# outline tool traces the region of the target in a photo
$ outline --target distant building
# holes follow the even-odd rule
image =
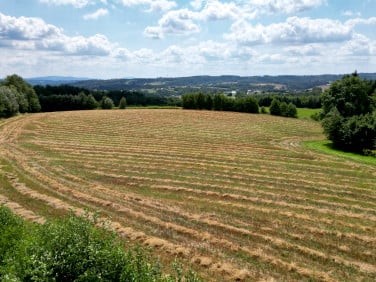
[[[247,95],[252,95],[262,93],[262,91],[260,90],[247,90]]]
[[[234,98],[236,97],[237,91],[233,90],[231,91],[229,91],[225,93],[226,95],[226,96]]]

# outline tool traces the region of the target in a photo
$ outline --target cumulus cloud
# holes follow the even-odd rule
[[[0,37],[3,42],[7,42],[7,45],[17,49],[31,49],[56,52],[60,52],[64,54],[73,55],[79,55],[102,56],[110,54],[114,47],[114,44],[110,43],[108,39],[103,35],[98,34],[90,37],[77,36],[71,37],[66,35],[63,30],[53,25],[47,24],[41,18],[13,17],[0,13]]]
[[[243,0],[242,2],[246,3],[246,6],[251,9],[257,9],[261,12],[274,13],[281,13],[290,14],[304,11],[312,9],[320,6],[326,3],[326,0]]]
[[[346,25],[353,27],[357,25],[376,25],[376,17],[372,17],[371,18],[367,18],[367,19],[363,18],[359,18],[349,19],[351,20],[346,21]]]
[[[200,27],[197,21],[213,21],[231,19],[235,19],[239,17],[242,12],[237,5],[232,2],[225,3],[215,0],[208,0],[200,11],[192,11],[186,8],[182,9],[169,11],[163,15],[156,26],[149,26],[145,28],[144,35],[151,38],[162,38],[167,34],[189,35],[200,31]]]
[[[314,19],[308,18],[290,17],[284,22],[271,24],[267,26],[259,24],[255,26],[243,21],[236,22],[231,26],[232,33],[223,35],[225,39],[234,41],[248,45],[285,43],[294,44],[298,43],[302,44],[320,42],[339,42],[351,39],[353,33],[351,27],[338,21],[329,19]]]
[[[88,5],[92,1],[88,0],[39,0],[39,2],[48,4],[53,5],[71,5],[75,7],[76,8],[82,8]]]
[[[170,10],[178,5],[176,3],[175,1],[165,0],[120,0],[120,1],[123,5],[128,7],[133,6],[141,5],[142,6],[149,6],[149,8],[148,12],[164,12]]]
[[[194,9],[199,10],[202,6],[204,2],[204,0],[194,0],[190,2],[190,4]]]
[[[341,53],[345,55],[353,55],[368,56],[373,54],[373,47],[375,43],[376,42],[373,42],[368,38],[360,34],[356,34],[353,38],[353,39],[347,42],[341,48]]]
[[[21,17],[17,18],[0,13],[0,38],[3,40],[25,40],[40,39],[46,37],[50,37],[55,36],[61,34],[62,30],[52,25],[46,24],[43,20],[39,18],[27,17]]]
[[[223,3],[219,1],[215,0],[208,0],[206,4],[200,12],[195,14],[196,19],[213,20],[217,20],[234,19],[238,18],[241,14],[242,12],[240,8],[234,3],[233,2]]]
[[[293,55],[294,56],[316,56],[320,55],[324,48],[322,44],[307,44],[305,45],[295,46],[291,46],[284,48],[284,52],[285,51],[289,54]]]
[[[94,12],[89,14],[86,14],[82,17],[86,20],[96,20],[101,17],[106,16],[108,14],[108,10],[106,9],[101,8],[99,9],[98,10]]]
[[[187,9],[178,10],[170,11],[163,16],[158,22],[158,26],[150,26],[145,29],[144,33],[147,37],[156,38],[163,38],[164,35],[167,34],[186,35],[199,32],[200,29],[198,25],[193,22],[193,20],[195,17],[194,12]]]

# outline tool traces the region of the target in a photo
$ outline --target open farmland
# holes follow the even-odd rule
[[[316,152],[303,147],[301,142],[307,140],[320,140],[324,138],[319,124],[308,120],[289,119],[270,116],[223,112],[137,109],[133,110],[92,111],[47,113],[19,116],[0,122],[0,202],[27,218],[41,223],[46,218],[60,215],[71,209],[80,214],[84,208],[94,211],[101,210],[102,216],[109,216],[113,228],[130,241],[151,246],[164,263],[177,257],[193,266],[205,279],[219,281],[239,280],[252,281],[267,280],[370,281],[376,279],[376,170],[374,166]]]

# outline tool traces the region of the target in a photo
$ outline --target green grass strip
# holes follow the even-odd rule
[[[303,142],[303,145],[308,148],[317,151],[328,154],[337,156],[342,158],[351,159],[351,160],[367,164],[375,165],[376,167],[376,157],[371,156],[367,156],[355,153],[350,152],[346,152],[333,148],[332,143],[331,141],[326,140],[323,140],[319,141],[309,141]]]

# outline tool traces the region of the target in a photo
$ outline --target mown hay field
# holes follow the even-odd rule
[[[64,214],[69,210],[80,213],[85,209],[101,212],[101,216],[110,218],[109,225],[128,241],[150,246],[163,263],[171,261],[176,257],[189,264],[209,281],[303,281],[376,281],[376,166],[310,150],[302,145],[304,141],[320,140],[324,138],[320,125],[314,121],[237,113],[204,111],[134,109],[124,110],[45,113],[19,116],[0,122],[0,201],[28,219],[43,222],[47,218]]]

